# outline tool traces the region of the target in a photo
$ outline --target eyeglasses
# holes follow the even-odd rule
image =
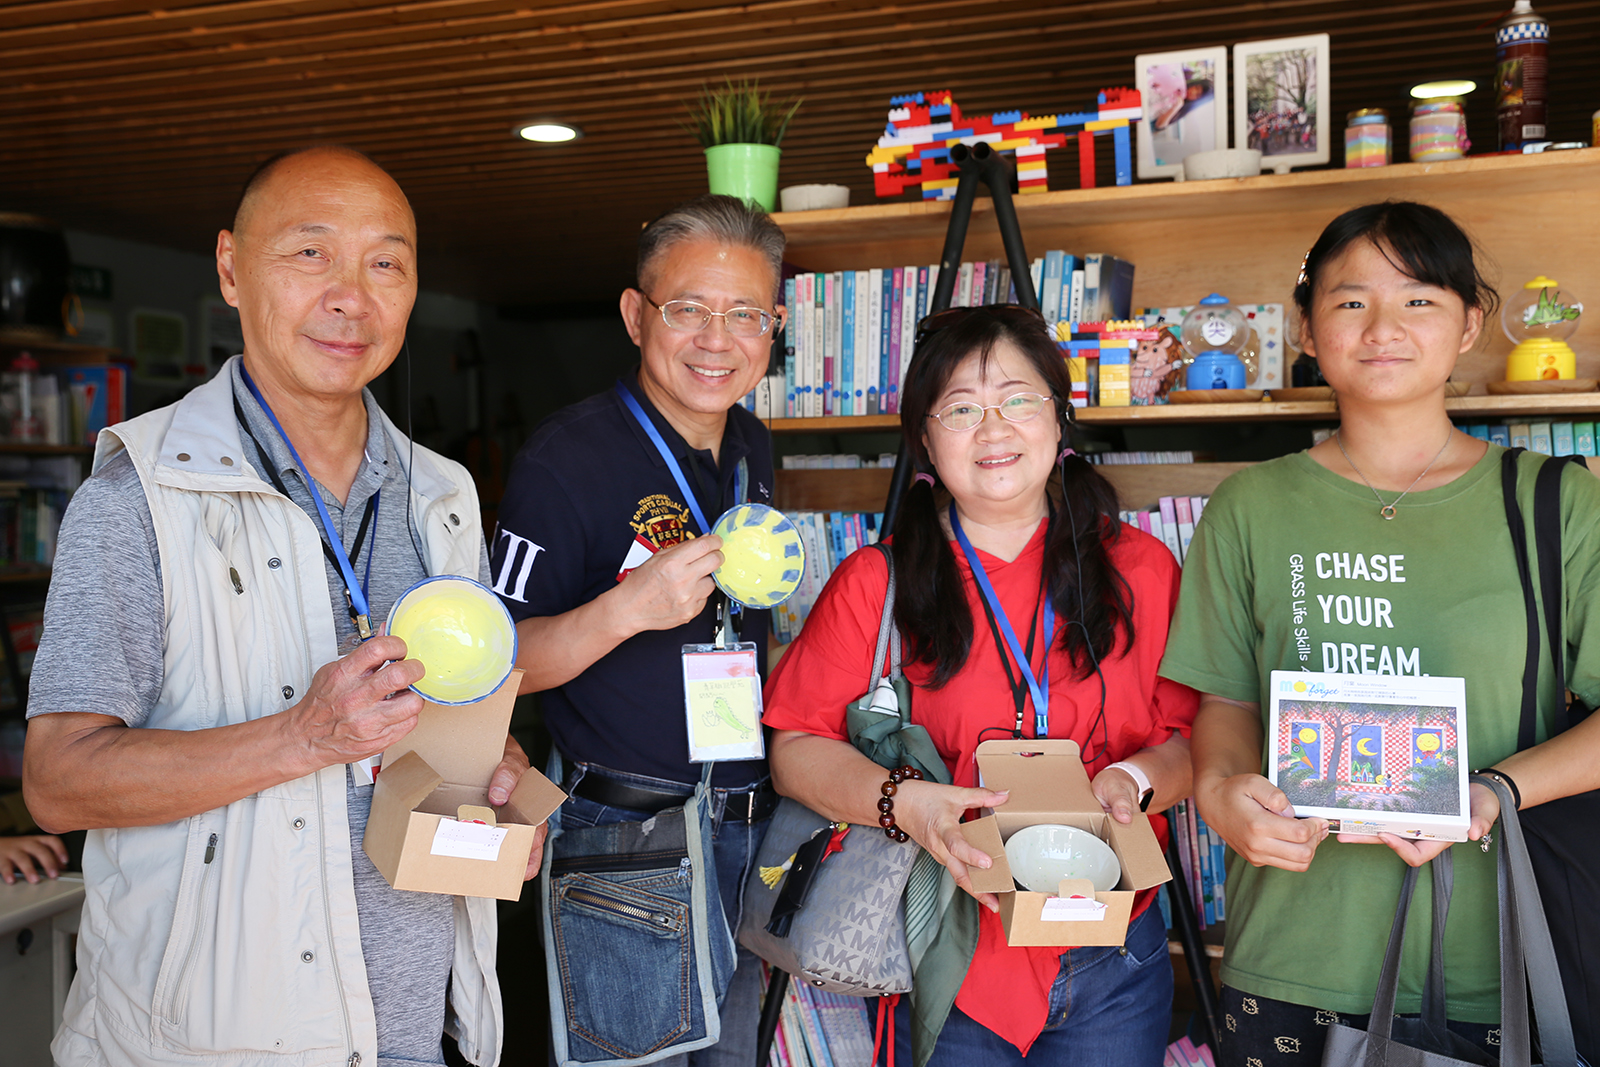
[[[982,405],[965,401],[954,402],[932,415],[946,429],[955,432],[964,432],[974,429],[982,423],[988,410],[997,410],[1002,418],[1011,423],[1024,423],[1036,417],[1042,412],[1045,404],[1053,399],[1033,392],[1020,392],[1004,398],[997,405]]]
[[[1012,304],[992,304],[972,307],[961,307],[951,308],[926,316],[918,323],[915,344],[920,345],[925,338],[939,331],[956,325],[972,315],[981,313],[1002,321],[1009,321],[1019,326],[1034,327],[1044,323],[1042,313],[1035,309]]]
[[[765,334],[777,319],[772,313],[756,307],[733,307],[724,312],[714,312],[704,305],[690,300],[672,300],[660,305],[645,294],[646,301],[661,311],[663,322],[671,329],[688,332],[697,332],[706,328],[713,317],[722,318],[725,329],[730,335],[740,337],[756,337]]]

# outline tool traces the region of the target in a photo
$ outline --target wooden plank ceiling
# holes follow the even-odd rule
[[[846,182],[856,204],[873,201],[864,155],[881,129],[891,93],[949,87],[969,112],[1016,107],[1038,113],[1084,107],[1100,87],[1130,84],[1135,53],[1326,31],[1332,35],[1333,128],[1355,107],[1383,106],[1403,115],[1406,87],[1427,77],[1472,76],[1483,86],[1469,100],[1469,132],[1480,147],[1493,148],[1492,28],[1507,0],[1403,0],[1377,5],[1344,0],[1113,0],[1049,4],[1031,0],[929,0],[911,5],[852,0],[760,0],[742,4],[649,0],[409,0],[168,0],[161,8],[133,0],[34,0],[0,9],[0,210],[39,211],[73,227],[209,254],[243,178],[261,158],[283,147],[334,140],[363,148],[393,172],[412,198],[421,224],[424,286],[498,303],[546,310],[611,299],[631,278],[632,243],[642,220],[704,188],[703,157],[680,123],[684,102],[706,81],[756,76],[778,96],[806,98],[784,146],[781,182]],[[1588,114],[1600,104],[1600,5],[1591,0],[1537,0],[1553,27],[1550,128],[1555,140],[1588,139]],[[548,117],[583,127],[585,139],[565,146],[534,146],[511,137],[514,123]],[[1053,164],[1053,182],[1076,182],[1071,156]]]

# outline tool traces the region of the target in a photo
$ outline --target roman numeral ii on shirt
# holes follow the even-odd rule
[[[505,542],[498,571],[494,575],[493,591],[501,596],[524,603],[527,580],[534,560],[544,548],[505,529],[497,526],[495,538],[497,554],[501,552],[501,542]]]

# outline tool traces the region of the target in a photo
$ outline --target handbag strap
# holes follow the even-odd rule
[[[1402,952],[1417,876],[1417,869],[1408,865],[1405,870],[1383,963],[1380,972],[1367,1032],[1386,1038],[1390,1037],[1397,994]],[[1443,1028],[1446,1018],[1443,961],[1443,937],[1453,885],[1453,859],[1448,849],[1431,862],[1433,882],[1433,949],[1424,991],[1423,1020],[1436,1028]]]
[[[1517,497],[1518,456],[1525,450],[1513,447],[1502,455],[1502,489],[1506,517],[1524,597],[1526,620],[1526,655],[1522,680],[1523,693],[1519,721],[1517,751],[1533,747],[1535,737],[1540,639],[1537,604],[1531,575],[1526,531]]]
[[[1494,790],[1500,804],[1500,845],[1497,867],[1501,953],[1501,1064],[1510,1067],[1533,1062],[1528,1014],[1530,1000],[1538,1024],[1542,1067],[1576,1067],[1578,1061],[1572,1035],[1571,1022],[1549,930],[1518,815],[1508,786],[1494,778],[1474,773],[1470,780]]]
[[[1566,465],[1573,462],[1583,466],[1582,456],[1569,456],[1544,462],[1536,478],[1534,496],[1534,536],[1541,597],[1543,603],[1547,638],[1555,674],[1555,700],[1565,706],[1565,644],[1563,638],[1564,603],[1560,484]],[[1570,728],[1573,724],[1565,713],[1552,718],[1551,734]]]
[[[1524,596],[1527,642],[1517,748],[1518,752],[1535,745],[1537,730],[1539,664],[1540,654],[1539,599],[1543,601],[1546,636],[1556,674],[1555,699],[1565,702],[1565,648],[1562,634],[1564,605],[1561,539],[1560,484],[1566,463],[1583,463],[1582,457],[1570,456],[1543,462],[1536,477],[1534,491],[1534,542],[1540,594],[1536,597],[1526,529],[1517,499],[1517,457],[1523,449],[1510,449],[1502,456],[1502,488],[1506,513]],[[1565,713],[1551,719],[1552,734],[1571,727]]]
[[[891,682],[902,676],[902,656],[901,635],[894,621],[894,608],[896,589],[896,578],[892,552],[888,545],[878,542],[870,546],[883,554],[888,570],[888,580],[880,626],[868,688],[869,694],[882,677],[887,651]]]

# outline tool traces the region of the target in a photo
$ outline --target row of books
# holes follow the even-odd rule
[[[1193,535],[1195,526],[1199,520],[1209,496],[1168,496],[1159,498],[1157,509],[1142,511],[1123,511],[1118,515],[1122,521],[1147,533],[1166,544],[1180,564],[1185,560]]]
[[[1199,815],[1192,797],[1174,805],[1170,822],[1194,913],[1202,929],[1225,921],[1226,845]],[[1175,928],[1172,905],[1166,894],[1179,891],[1176,882],[1167,882],[1164,893],[1158,894],[1158,902],[1168,929]]]
[[[1464,424],[1459,428],[1475,437],[1506,447],[1518,447],[1551,456],[1565,456],[1569,455],[1596,456],[1596,424],[1592,422],[1542,422],[1517,422],[1498,424]]]
[[[868,1067],[873,1058],[874,1037],[869,1006],[864,998],[824,992],[803,981],[790,981],[788,986],[769,1056],[769,1067]],[[764,980],[770,980],[770,968],[763,964]]]
[[[897,413],[899,388],[912,353],[918,324],[925,316],[939,282],[939,264],[799,274],[785,280],[785,303],[790,312],[782,339],[782,381],[778,382],[778,367],[743,403],[762,418],[848,416]],[[1110,254],[1094,253],[1082,257],[1053,249],[1032,262],[1032,280],[1045,320],[1099,321],[1130,316],[1134,264]],[[950,306],[963,307],[1016,301],[1009,267],[1001,260],[963,262],[960,266]]]
[[[800,533],[805,553],[805,566],[800,585],[792,596],[772,612],[772,630],[781,643],[788,643],[799,633],[804,621],[835,568],[854,551],[877,541],[883,513],[798,511],[788,514]]]
[[[894,468],[897,456],[893,453],[884,453],[877,456],[865,456],[850,454],[827,454],[811,455],[799,454],[782,456],[781,469],[787,470],[800,469],[837,469]]]
[[[0,568],[43,567],[53,563],[61,519],[67,505],[69,493],[65,490],[33,488],[17,482],[0,482]]]
[[[1208,1044],[1203,1043],[1196,1045],[1185,1035],[1167,1046],[1163,1067],[1215,1067],[1215,1060]]]

